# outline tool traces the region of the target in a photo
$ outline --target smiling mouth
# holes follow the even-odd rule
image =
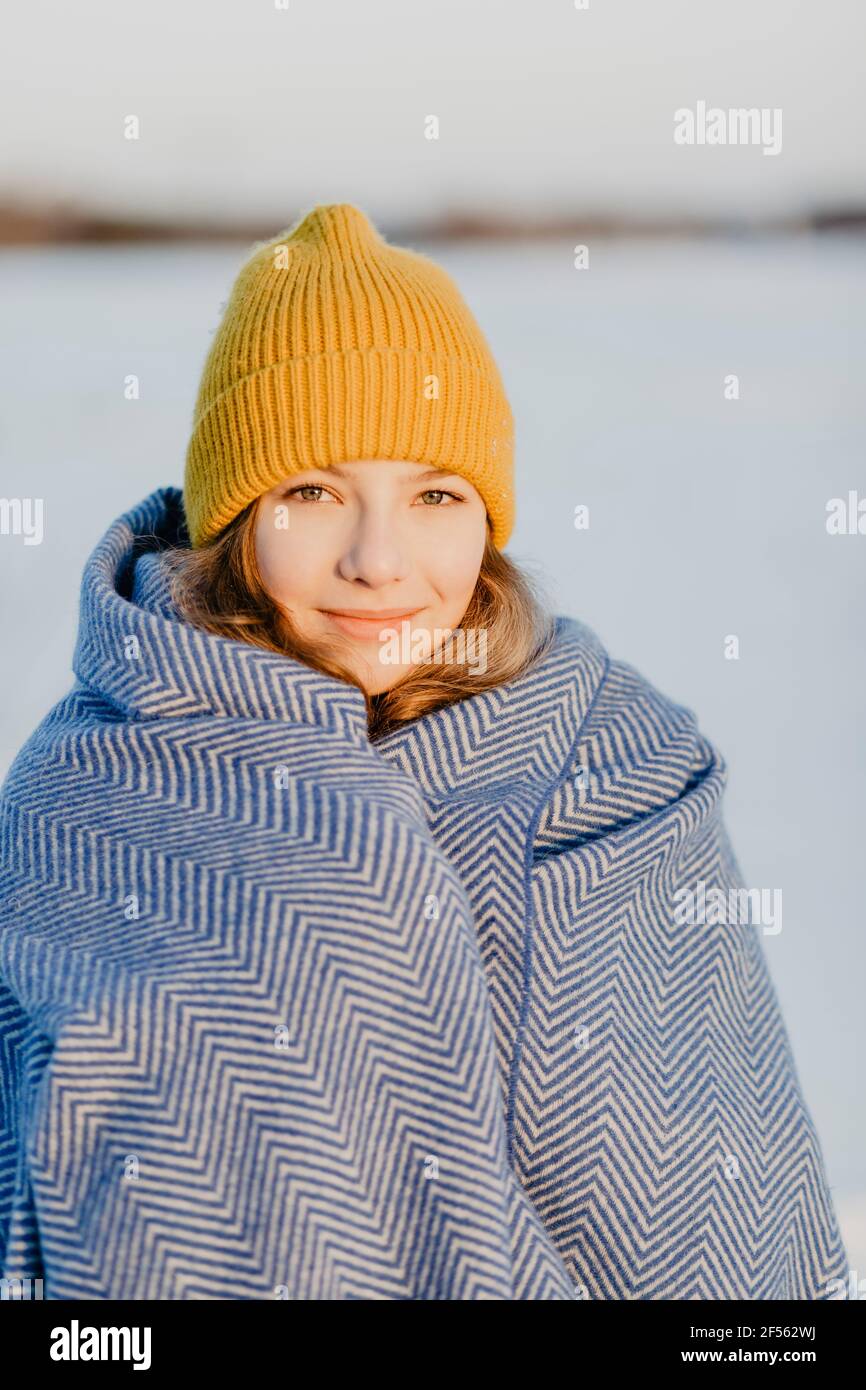
[[[378,611],[362,610],[319,610],[325,617],[346,634],[372,640],[376,638],[383,630],[390,628],[396,623],[410,618],[422,610],[417,608],[412,610],[391,610],[387,609]]]

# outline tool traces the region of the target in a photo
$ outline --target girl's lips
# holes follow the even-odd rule
[[[421,609],[407,611],[391,616],[361,617],[333,612],[329,610],[320,610],[327,619],[346,635],[370,641],[377,640],[384,629],[399,630],[399,624],[411,618]]]

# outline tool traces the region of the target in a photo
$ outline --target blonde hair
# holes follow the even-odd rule
[[[310,667],[362,689],[367,703],[369,737],[372,742],[405,722],[515,678],[537,661],[552,641],[555,623],[530,578],[493,544],[489,527],[477,583],[459,628],[486,631],[486,665],[483,674],[461,664],[423,661],[401,677],[392,688],[373,696],[364,691],[359,679],[340,658],[340,642],[310,640],[297,629],[288,611],[265,588],[257,562],[255,544],[255,520],[260,498],[256,498],[215,537],[197,548],[173,547],[164,552],[173,601],[182,616],[195,627],[298,659]]]

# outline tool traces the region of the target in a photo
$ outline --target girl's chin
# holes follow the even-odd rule
[[[413,669],[411,666],[390,666],[386,668],[388,674],[383,674],[383,669],[378,663],[370,662],[365,666],[359,661],[357,669],[358,678],[362,682],[365,692],[369,695],[380,694],[392,688],[399,680]]]
[[[375,652],[371,653],[368,647],[362,650],[359,643],[354,653],[345,647],[341,657],[367,695],[381,694],[390,689],[415,668],[411,665],[382,663]]]

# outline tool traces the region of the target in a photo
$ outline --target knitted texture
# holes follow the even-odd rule
[[[414,461],[459,474],[473,484],[485,502],[496,546],[503,547],[513,527],[513,418],[496,363],[480,329],[452,279],[427,256],[388,244],[360,209],[348,204],[318,205],[293,228],[258,246],[238,275],[204,366],[187,454],[184,493],[190,538],[195,547],[215,535],[255,498],[291,474],[348,460],[387,459]]]
[[[420,718],[370,745],[362,692],[288,658],[191,628],[171,607],[157,547],[181,536],[182,494],[161,488],[111,526],[85,568],[73,689],[52,709],[19,753],[0,794],[0,1269],[6,1277],[43,1278],[46,1298],[676,1299],[845,1299],[848,1269],[820,1153],[755,925],[677,924],[676,893],[742,884],[720,815],[726,767],[688,712],[608,653],[585,625],[560,616],[553,646],[523,677]]]

